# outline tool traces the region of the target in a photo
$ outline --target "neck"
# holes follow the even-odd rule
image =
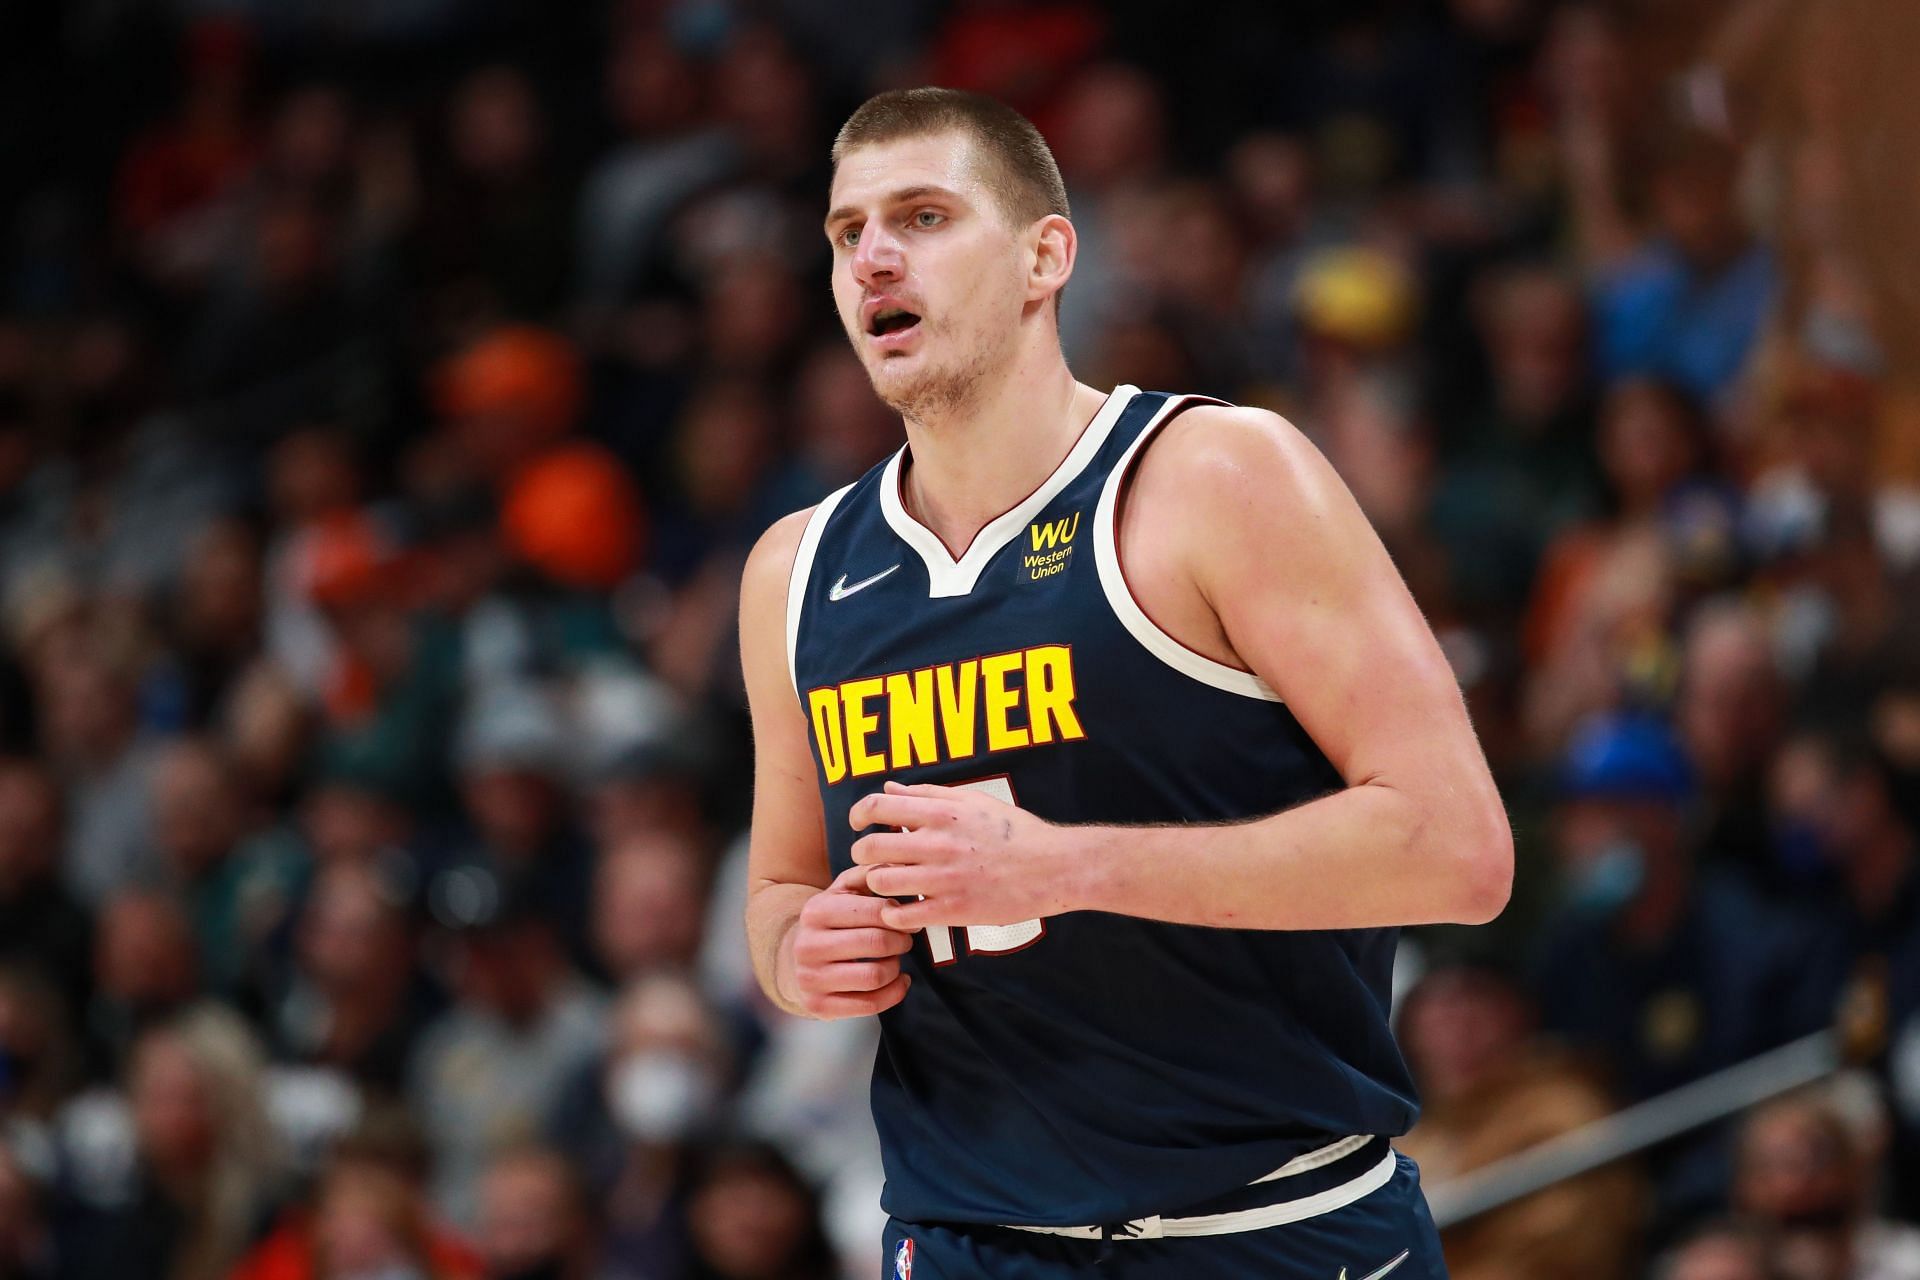
[[[1106,399],[1105,393],[1078,383],[1056,352],[1048,363],[1032,370],[1015,366],[998,378],[984,379],[968,402],[905,421],[912,465],[905,473],[902,498],[908,510],[952,550],[965,548],[984,525],[1023,500],[1054,472]]]

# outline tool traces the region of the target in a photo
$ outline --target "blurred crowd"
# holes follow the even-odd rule
[[[743,553],[766,524],[857,476],[900,440],[832,317],[822,216],[832,130],[869,92],[922,82],[984,90],[1028,112],[1056,148],[1080,239],[1062,335],[1081,381],[1208,393],[1283,411],[1332,458],[1393,552],[1454,666],[1519,829],[1516,902],[1485,931],[1412,930],[1403,944],[1397,1022],[1427,1110],[1405,1143],[1431,1186],[1814,1031],[1837,1027],[1854,1070],[1448,1230],[1460,1279],[1902,1280],[1920,1265],[1920,290],[1912,289],[1920,149],[1898,125],[1918,12],[1880,0],[1226,0],[1205,7],[1075,0],[615,0],[548,6],[529,0],[74,0],[0,8],[0,1227],[0,1278],[207,1280],[819,1280],[877,1274],[879,1166],[864,1096],[874,1029],[785,1019],[754,988],[741,930],[749,759],[733,619]]]

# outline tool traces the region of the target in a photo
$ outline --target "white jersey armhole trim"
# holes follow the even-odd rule
[[[786,648],[790,678],[799,696],[796,655],[800,619],[813,562],[828,519],[853,485],[849,484],[830,494],[816,506],[804,529],[790,574],[785,615],[786,629]]]
[[[1094,527],[1096,568],[1104,594],[1117,619],[1142,646],[1168,666],[1201,683],[1245,697],[1274,702],[1283,700],[1259,675],[1224,664],[1192,650],[1156,625],[1139,605],[1125,579],[1118,552],[1117,512],[1119,495],[1139,453],[1177,409],[1203,397],[1171,397],[1144,426],[1107,477],[1097,507]]]

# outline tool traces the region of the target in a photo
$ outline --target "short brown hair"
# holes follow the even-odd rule
[[[1012,223],[1021,227],[1050,214],[1070,216],[1064,182],[1048,145],[1033,124],[1014,109],[986,95],[934,86],[883,92],[867,100],[847,119],[834,140],[831,155],[835,169],[850,151],[866,145],[953,132],[963,134],[974,143],[981,178]]]

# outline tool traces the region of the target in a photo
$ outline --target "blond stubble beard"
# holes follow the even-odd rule
[[[986,347],[978,347],[955,367],[927,369],[911,382],[884,388],[870,370],[869,377],[877,396],[907,422],[919,425],[931,418],[952,418],[976,402],[980,387],[994,364],[995,352]]]

